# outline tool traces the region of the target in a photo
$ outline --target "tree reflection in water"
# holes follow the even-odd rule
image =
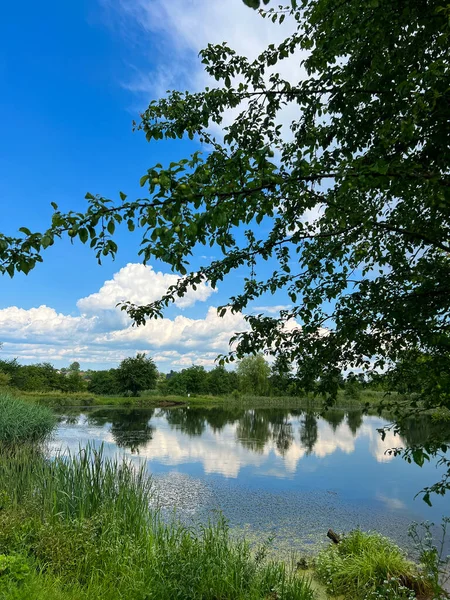
[[[234,435],[237,442],[245,448],[253,452],[261,453],[272,443],[280,455],[285,456],[293,444],[296,434],[292,424],[298,419],[299,425],[299,440],[307,455],[312,454],[319,438],[319,417],[327,422],[335,434],[342,424],[356,437],[363,423],[363,411],[331,408],[320,414],[309,410],[274,408],[247,409],[241,408],[202,408],[178,407],[173,409],[159,409],[156,414],[154,409],[100,409],[88,414],[88,423],[98,426],[110,425],[112,437],[117,446],[136,452],[152,440],[154,433],[154,427],[150,421],[155,416],[164,418],[169,426],[191,437],[202,436],[209,429],[214,433],[219,433],[227,426],[235,427]],[[423,414],[418,420],[410,419],[402,423],[399,429],[400,434],[409,446],[420,446],[426,444],[431,440],[437,443],[450,441],[449,423],[434,421]]]
[[[330,424],[334,432],[335,432],[340,424],[344,421],[346,413],[343,409],[333,408],[329,408],[322,413],[321,412],[321,417]]]
[[[311,412],[306,412],[300,422],[300,441],[302,445],[306,451],[306,456],[311,454],[318,439],[318,422],[315,414]]]
[[[88,420],[92,425],[103,426],[107,424],[111,424],[111,434],[115,442],[118,447],[127,449],[134,453],[138,453],[140,447],[144,446],[151,441],[155,430],[150,421],[154,414],[154,409],[105,409],[89,414]]]
[[[363,423],[363,412],[360,410],[352,410],[347,413],[347,423],[354,437],[355,437],[358,431]]]

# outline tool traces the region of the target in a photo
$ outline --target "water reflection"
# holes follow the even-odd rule
[[[120,448],[128,449],[133,453],[138,453],[140,448],[144,447],[152,440],[154,432],[154,428],[150,421],[154,414],[154,409],[136,409],[132,410],[116,409],[103,409],[88,414],[87,420],[89,425],[93,426],[102,427],[106,425],[110,425],[110,433],[116,445]]]
[[[428,519],[438,522],[448,511],[448,498],[436,498],[431,510],[423,501],[413,499],[419,490],[440,479],[440,473],[431,461],[422,468],[385,453],[389,448],[450,439],[450,426],[424,419],[403,423],[400,436],[388,431],[383,441],[377,430],[387,424],[383,419],[356,411],[330,410],[321,416],[315,412],[280,408],[252,409],[231,408],[201,409],[182,407],[153,409],[95,409],[62,417],[53,448],[74,451],[88,443],[105,444],[105,452],[110,455],[126,456],[137,462],[145,461],[158,489],[158,494],[167,510],[185,510],[186,514],[210,518],[210,510],[221,509],[236,527],[248,526],[279,538],[283,531],[290,544],[293,535],[300,535],[305,543],[318,532],[321,536],[329,527],[344,530],[359,526],[392,535],[401,543],[410,521]]]
[[[395,435],[393,431],[388,431],[383,441],[376,430],[387,423],[378,417],[365,416],[357,410],[330,409],[319,416],[313,411],[292,410],[280,408],[252,409],[198,408],[180,407],[161,409],[95,409],[83,417],[89,429],[87,435],[113,444],[132,453],[138,453],[151,460],[162,460],[173,465],[189,461],[202,461],[206,473],[216,472],[229,477],[236,477],[241,469],[248,465],[261,466],[264,462],[282,459],[282,470],[277,464],[278,476],[287,476],[294,473],[303,457],[325,458],[339,451],[351,455],[362,440],[366,440],[370,455],[382,464],[393,460],[393,456],[386,453],[389,448],[424,444],[429,439],[447,441],[450,437],[448,424],[434,422],[423,417],[420,421],[407,421],[402,426],[400,435]],[[66,427],[75,425],[79,417],[67,416],[65,421]]]
[[[307,412],[301,421],[300,434],[300,442],[304,447],[306,451],[306,455],[310,455],[312,452],[317,442],[318,438],[318,424],[316,416],[311,412]]]

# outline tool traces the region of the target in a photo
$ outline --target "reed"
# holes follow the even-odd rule
[[[280,562],[266,562],[253,552],[246,541],[233,539],[223,518],[219,518],[207,526],[187,528],[175,519],[167,524],[149,505],[152,498],[152,485],[143,466],[123,460],[107,458],[103,446],[98,449],[89,446],[75,455],[63,455],[48,461],[41,455],[24,451],[0,459],[0,490],[3,494],[3,508],[0,512],[0,554],[26,557],[31,572],[25,580],[10,585],[11,592],[1,597],[10,600],[23,597],[28,585],[36,598],[68,598],[142,600],[153,598],[160,600],[184,599],[227,600],[260,600],[270,598],[282,600],[312,600],[314,596],[309,582]]]
[[[0,393],[0,444],[3,446],[11,446],[26,443],[39,443],[45,441],[50,435],[56,424],[56,418],[52,411],[48,408],[27,403],[20,399],[1,392]]]

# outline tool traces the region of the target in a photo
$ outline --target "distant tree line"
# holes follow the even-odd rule
[[[8,360],[0,360],[0,387],[10,386],[19,390],[41,392],[58,391],[71,393],[78,392],[89,392],[94,394],[111,396],[120,394],[134,396],[150,390],[159,395],[204,395],[221,396],[234,395],[275,396],[301,396],[303,392],[293,368],[283,357],[277,357],[270,366],[262,354],[247,356],[239,362],[235,370],[228,370],[223,366],[217,366],[210,370],[198,365],[193,365],[180,371],[171,370],[168,374],[159,373],[153,359],[140,352],[134,357],[130,357],[123,360],[118,367],[105,370],[90,370],[82,371],[79,362],[74,362],[67,368],[57,369],[48,362],[22,366],[16,359]],[[369,386],[373,389],[386,389],[386,379],[381,376],[368,380],[361,374],[350,374],[345,378],[341,374],[338,384],[348,397],[357,399],[362,388]]]
[[[28,365],[22,365],[15,359],[9,360],[0,360],[0,387],[9,386],[20,390],[41,392],[50,391],[77,392],[87,390],[87,385],[80,372],[79,363],[74,363],[67,369],[63,369],[59,370],[49,363],[40,363]]]

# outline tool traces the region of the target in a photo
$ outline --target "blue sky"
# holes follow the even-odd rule
[[[1,129],[0,148],[0,181],[1,231],[13,235],[21,225],[39,231],[48,226],[52,210],[49,202],[57,202],[62,210],[83,210],[86,204],[84,197],[87,191],[117,199],[121,189],[131,197],[143,194],[138,184],[140,176],[152,165],[182,158],[198,148],[194,141],[147,143],[141,133],[133,133],[131,123],[152,98],[158,98],[168,89],[202,89],[208,82],[196,53],[209,42],[227,41],[240,52],[255,55],[271,42],[281,39],[285,32],[261,19],[239,0],[81,0],[74,2],[45,1],[37,4],[28,0],[22,3],[7,3],[2,10],[3,31],[0,40]],[[168,267],[154,263],[146,269],[138,264],[138,236],[120,234],[118,260],[98,266],[89,248],[63,240],[46,252],[44,262],[28,275],[0,279],[0,341],[4,342],[1,357],[18,357],[21,362],[49,361],[60,367],[78,359],[84,368],[115,366],[119,360],[141,349],[149,352],[163,371],[196,363],[211,366],[217,353],[226,351],[229,335],[245,326],[241,314],[220,321],[213,310],[235,292],[241,277],[230,279],[214,293],[206,286],[186,301],[170,309],[165,320],[136,331],[114,307],[117,300],[128,298],[143,302],[155,299],[168,281]],[[200,251],[192,266],[207,262],[208,251]],[[262,301],[269,305],[285,304],[286,300],[282,297]]]

